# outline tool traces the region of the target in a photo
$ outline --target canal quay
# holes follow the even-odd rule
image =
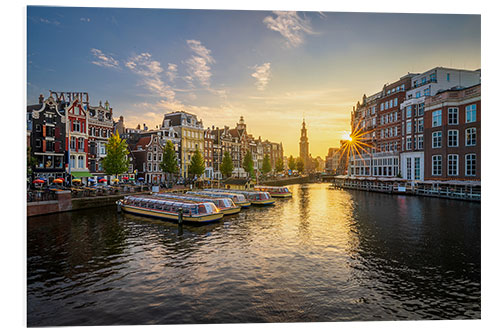
[[[221,323],[412,320],[431,319],[481,319],[480,250],[480,203],[474,202],[388,194],[332,188],[329,183],[291,184],[292,198],[280,199],[272,206],[243,208],[239,214],[224,217],[220,222],[202,226],[184,226],[181,233],[176,224],[117,212],[115,205],[27,218],[27,322],[29,327],[74,325]]]

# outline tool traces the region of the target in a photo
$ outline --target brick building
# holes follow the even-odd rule
[[[425,100],[424,128],[425,180],[480,180],[481,176],[480,170],[481,148],[481,84],[465,88],[456,88],[443,91]]]

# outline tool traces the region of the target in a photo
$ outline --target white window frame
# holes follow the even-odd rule
[[[455,129],[451,130],[448,130],[447,141],[447,146],[450,147],[458,147],[459,145],[459,131]],[[453,138],[454,138],[454,144],[450,144],[450,139]]]
[[[477,145],[477,131],[475,127],[470,127],[465,130],[465,146],[469,146],[468,147]],[[472,134],[473,134],[473,144],[471,139],[471,143],[468,142],[468,139],[469,135],[472,137]],[[474,132],[472,133],[470,135],[469,133],[469,131]]]
[[[432,175],[435,176],[441,176],[442,174],[442,155],[432,155]],[[437,172],[438,171],[440,172]]]
[[[432,133],[432,147],[433,149],[438,148],[442,148],[442,131],[436,131]]]
[[[471,154],[466,154],[465,157],[465,176],[476,176],[477,168],[477,158],[475,153]],[[469,157],[474,157],[473,162],[474,160],[474,173],[471,172],[472,166],[472,158],[470,162],[469,160]]]
[[[459,158],[458,154],[449,154],[447,157],[447,172],[448,176],[458,176],[459,172]],[[450,171],[455,171],[454,173],[449,171],[452,165],[452,162],[454,163],[454,168],[452,168],[456,170],[452,170]],[[453,159],[454,161],[450,161]]]

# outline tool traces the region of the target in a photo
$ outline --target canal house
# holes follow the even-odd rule
[[[43,95],[40,95],[38,104],[27,106],[27,112],[29,116],[31,129],[30,142],[32,153],[36,160],[36,164],[33,170],[33,176],[36,178],[44,178],[49,182],[56,178],[64,177],[65,173],[65,164],[67,161],[64,148],[66,127],[66,121],[63,102],[58,102],[51,97],[44,100]]]

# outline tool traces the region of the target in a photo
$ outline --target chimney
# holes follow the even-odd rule
[[[44,100],[44,98],[43,94],[40,94],[39,97],[39,104],[42,104]]]

